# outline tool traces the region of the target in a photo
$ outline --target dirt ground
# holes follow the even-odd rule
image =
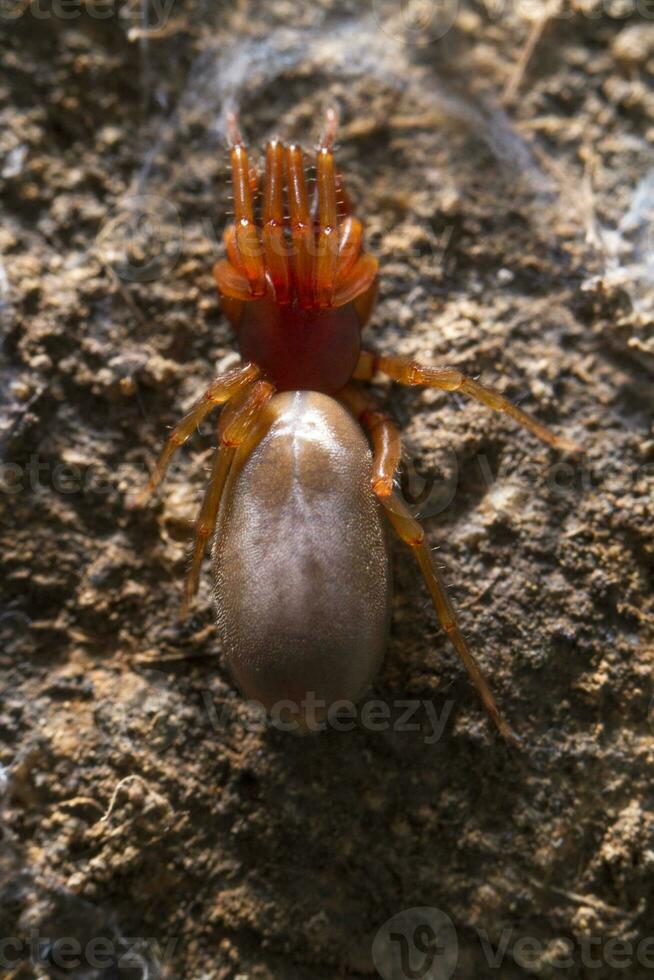
[[[653,622],[654,352],[652,267],[654,10],[640,4],[565,0],[546,24],[539,4],[493,2],[408,6],[388,0],[362,5],[344,0],[126,5],[5,1],[0,7],[0,222],[2,603],[0,614],[0,971],[11,977],[327,980],[331,978],[639,978],[654,975]],[[277,132],[313,146],[330,103],[341,108],[338,160],[381,266],[380,294],[367,345],[457,367],[499,388],[547,424],[585,445],[585,459],[562,458],[505,419],[452,395],[375,387],[405,434],[404,492],[425,520],[468,637],[525,749],[512,752],[497,738],[438,624],[410,555],[396,548],[393,620],[387,657],[369,697],[388,705],[392,723],[300,738],[260,723],[229,680],[213,620],[208,566],[191,619],[176,621],[194,513],[205,484],[214,435],[208,424],[192,437],[156,500],[141,513],[126,506],[152,464],[166,431],[218,370],[234,360],[233,342],[210,277],[230,204],[223,130],[226,109],[236,106],[253,147]]]

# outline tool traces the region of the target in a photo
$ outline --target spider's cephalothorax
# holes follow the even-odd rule
[[[334,169],[332,148],[336,117],[331,111],[318,151],[314,205],[309,207],[302,154],[298,146],[271,142],[267,148],[261,220],[256,223],[253,196],[257,182],[235,121],[231,122],[230,143],[236,219],[225,234],[227,256],[214,269],[225,312],[236,331],[243,363],[216,378],[174,429],[139,500],[143,504],[162,479],[174,453],[215,406],[222,405],[211,476],[195,526],[195,545],[186,584],[184,610],[195,594],[207,541],[215,534],[213,553],[214,594],[226,661],[243,692],[270,707],[290,704],[296,726],[309,727],[312,710],[360,697],[383,657],[389,613],[390,575],[384,516],[413,552],[428,587],[435,610],[494,723],[507,740],[514,739],[460,629],[424,532],[393,485],[402,450],[398,430],[357,382],[368,381],[378,372],[400,383],[460,392],[517,421],[548,445],[565,450],[577,449],[497,392],[464,375],[457,367],[426,367],[406,357],[360,351],[360,333],[374,304],[378,262],[362,251],[362,226],[349,212],[342,184]]]
[[[258,183],[239,134],[235,132],[231,154],[235,217],[225,234],[226,258],[213,269],[226,313],[236,331],[240,350],[246,360],[255,362],[278,390],[311,390],[333,394],[345,385],[353,373],[360,353],[360,331],[370,313],[375,297],[378,265],[376,259],[362,251],[362,225],[351,215],[340,177],[335,172],[332,148],[333,128],[329,124],[317,152],[315,193],[310,207],[300,147],[273,141],[267,145],[260,226],[256,222],[253,195]]]

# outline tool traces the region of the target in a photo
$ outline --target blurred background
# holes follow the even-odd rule
[[[177,0],[0,0],[0,562],[0,964],[10,977],[326,980],[330,978],[647,977],[654,967],[650,901],[654,882],[652,563],[653,422],[654,6],[646,0],[496,0],[196,2]],[[176,622],[193,518],[205,485],[214,433],[209,423],[190,439],[155,502],[138,514],[125,501],[143,482],[168,428],[236,354],[210,275],[231,210],[225,135],[226,114],[236,110],[254,157],[273,134],[314,147],[329,105],[341,114],[336,158],[381,269],[380,296],[365,345],[459,368],[500,389],[540,419],[586,446],[584,460],[563,460],[499,417],[444,393],[376,389],[405,435],[402,491],[426,523],[466,632],[526,750],[518,756],[499,743],[436,621],[410,557],[397,549],[392,634],[386,661],[370,697],[388,706],[390,723],[299,739],[259,723],[221,665],[207,568],[193,616]]]

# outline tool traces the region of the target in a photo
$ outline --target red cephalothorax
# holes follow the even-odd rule
[[[362,252],[362,225],[351,215],[340,177],[335,172],[332,148],[334,124],[331,114],[316,157],[316,180],[312,203],[310,207],[301,148],[272,140],[267,146],[260,226],[255,219],[255,196],[258,182],[237,128],[233,126],[231,156],[235,217],[225,234],[227,258],[217,263],[214,272],[225,311],[237,334],[239,347],[245,360],[255,362],[277,390],[311,390],[332,394],[341,389],[353,375],[360,352],[360,332],[370,314],[375,298],[378,264],[375,258]]]

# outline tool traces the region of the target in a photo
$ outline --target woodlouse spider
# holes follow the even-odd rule
[[[421,385],[464,394],[512,418],[549,446],[569,451],[577,449],[493,390],[465,376],[456,368],[423,366],[407,358],[361,351],[360,336],[374,305],[379,263],[362,249],[362,224],[352,214],[332,156],[336,118],[331,110],[317,151],[315,193],[310,205],[302,149],[273,140],[266,147],[261,223],[255,219],[256,176],[234,118],[230,122],[230,148],[235,217],[225,234],[226,257],[213,269],[225,312],[236,333],[243,364],[215,379],[173,431],[138,502],[142,504],[161,481],[176,450],[215,406],[224,405],[217,427],[218,442],[210,478],[195,527],[195,543],[185,589],[184,610],[194,597],[207,542],[213,537],[214,597],[228,665],[241,691],[269,707],[281,702],[303,707],[309,698],[328,709],[335,701],[359,699],[379,668],[387,641],[391,580],[383,514],[416,558],[441,623],[463,663],[492,721],[507,740],[515,740],[466,642],[421,526],[393,487],[401,450],[398,430],[358,384],[380,373],[403,385]]]

